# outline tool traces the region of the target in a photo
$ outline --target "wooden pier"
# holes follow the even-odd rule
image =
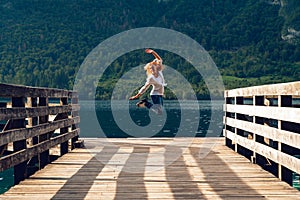
[[[56,160],[29,178],[12,188],[0,197],[4,199],[89,199],[163,199],[282,199],[300,199],[300,192],[280,180],[224,145],[224,138],[181,138],[177,139],[165,138],[158,139],[85,139],[86,148],[76,149]],[[209,154],[201,159],[199,153],[208,143],[213,143],[214,147],[208,150]],[[168,158],[175,156],[179,157],[173,162],[168,163]],[[192,140],[188,147],[179,144],[188,144]],[[177,145],[169,145],[175,141]]]
[[[250,92],[245,94],[241,90],[225,91],[226,103],[224,107],[225,114],[224,121],[224,137],[214,138],[84,138],[84,148],[74,148],[79,132],[77,125],[79,121],[76,94],[71,91],[60,91],[46,92],[39,98],[42,88],[25,88],[25,93],[14,92],[16,98],[23,98],[32,95],[33,101],[44,102],[44,98],[52,95],[60,101],[58,107],[46,103],[36,107],[31,106],[30,100],[21,104],[12,103],[11,109],[7,102],[4,108],[0,110],[1,120],[20,119],[29,123],[25,127],[3,130],[0,137],[5,154],[1,156],[1,170],[14,166],[18,176],[26,171],[30,160],[36,160],[39,166],[44,165],[30,177],[18,178],[19,183],[0,196],[0,199],[90,199],[216,199],[300,199],[300,192],[282,180],[293,173],[299,173],[299,159],[291,154],[297,153],[299,146],[299,134],[297,127],[299,117],[296,102],[297,96],[288,94],[282,96],[275,98],[274,94],[254,93],[252,88],[243,89]],[[288,107],[291,117],[284,113],[287,119],[292,119],[292,126],[281,118],[271,109],[278,109],[282,112],[288,112],[277,106],[268,109],[263,107],[270,106],[270,102],[280,102],[274,105],[292,105]],[[50,149],[59,147],[59,158],[45,164],[42,159],[45,148],[50,147],[46,150],[48,161],[51,153]],[[54,121],[50,123],[50,114],[56,116],[52,110],[54,106],[57,113],[64,113],[64,125],[60,126]],[[299,83],[290,83],[290,86],[276,85],[276,88],[284,88],[285,93],[290,87],[300,91]],[[24,90],[21,86],[0,85],[0,87],[13,87],[11,91]],[[267,106],[261,104],[261,108],[270,111],[268,116],[256,106],[266,101]],[[277,127],[270,126],[270,120],[276,118]],[[43,118],[46,114],[49,127],[45,128]],[[23,148],[16,148],[19,141],[23,141]],[[267,124],[259,123],[262,117]],[[42,137],[36,143],[34,137]],[[47,139],[42,139],[44,134],[48,135]],[[0,93],[9,96],[13,93]],[[269,172],[265,170],[266,166],[270,168]],[[34,122],[37,116],[39,122]],[[14,147],[9,152],[9,146]],[[38,113],[39,108],[44,111]]]
[[[14,181],[16,185],[35,171],[42,168],[48,164],[54,156],[60,156],[65,154],[71,149],[73,149],[78,138],[79,132],[77,125],[79,121],[78,111],[79,107],[77,104],[78,100],[76,94],[72,91],[56,89],[31,87],[16,85],[0,84],[0,119],[1,123],[0,146],[0,172],[10,168],[14,167]]]

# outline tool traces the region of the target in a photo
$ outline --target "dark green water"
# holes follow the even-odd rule
[[[8,190],[14,183],[13,172],[13,168],[11,168],[2,172],[0,172],[0,194],[1,194]]]
[[[198,101],[196,106],[195,101],[186,101],[181,104],[177,101],[168,101],[164,100],[164,106],[166,118],[164,123],[163,119],[159,131],[147,136],[154,137],[174,137],[178,136],[179,130],[184,123],[185,127],[180,136],[187,137],[195,137],[218,136],[221,134],[223,110],[222,109],[223,101],[217,101],[213,102],[207,101]],[[110,101],[96,101],[94,106],[93,102],[85,101],[81,103],[81,112],[80,110],[81,123],[80,127],[81,129],[81,137],[133,137],[135,136],[130,134],[136,132],[136,129],[129,127],[126,131],[120,128],[113,115]],[[125,123],[128,118],[136,125],[140,127],[147,126],[151,121],[149,115],[153,114],[147,108],[137,108],[135,105],[136,101],[131,101],[129,105],[127,105],[121,101],[117,101],[114,108],[116,113],[119,115],[118,120]],[[209,131],[209,126],[212,121],[213,123],[213,127],[211,126]],[[211,119],[212,112],[216,118]],[[100,124],[100,126],[95,126],[95,124]],[[129,117],[125,114],[130,113]],[[151,131],[148,127],[147,131]]]

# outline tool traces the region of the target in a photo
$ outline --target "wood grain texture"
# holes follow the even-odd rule
[[[282,95],[292,95],[299,96],[300,94],[300,81],[296,81],[296,82],[273,84],[257,86],[243,88],[239,88],[230,90],[226,90],[224,94],[225,97],[229,97],[242,96],[246,97],[259,96],[270,96],[275,95],[273,96]]]
[[[50,132],[52,132],[61,127],[68,127],[74,124],[78,124],[80,120],[80,118],[79,117],[75,117],[73,118],[63,119],[61,120],[50,122],[49,123],[36,125],[28,128],[15,129],[1,132],[0,137],[0,145],[5,144],[16,141],[26,139],[44,134]]]
[[[68,97],[72,96],[72,91],[65,90],[61,89],[48,88],[38,87],[34,87],[21,85],[7,84],[0,83],[0,93],[2,97],[56,97],[54,98]],[[77,93],[74,93],[73,96],[76,97]]]
[[[272,148],[268,146],[254,141],[255,140],[250,140],[247,138],[237,135],[230,131],[226,130],[226,136],[234,142],[246,148],[274,161],[275,162],[282,165],[295,172],[300,173],[300,159],[277,150]]]
[[[262,106],[242,105],[236,105],[226,104],[225,107],[225,111],[233,113],[245,114],[245,115],[262,117],[267,118],[275,119],[292,122],[296,123],[300,123],[300,110],[299,108],[285,107]]]
[[[110,139],[84,139],[86,148],[76,149],[61,157],[18,185],[12,188],[0,197],[0,199],[125,199],[291,199],[300,199],[300,192],[281,181],[255,164],[251,164],[249,160],[236,153],[224,145],[224,138],[180,138],[174,139],[170,138],[136,139],[120,139],[116,138]]]
[[[39,143],[27,148],[22,149],[8,155],[0,158],[0,171],[4,171],[4,170],[14,166],[27,160],[32,158],[33,157],[38,155],[38,154],[50,149],[50,148],[62,143],[66,142],[71,139],[79,135],[79,129],[76,129],[66,133],[62,134]]]
[[[61,113],[70,112],[78,109],[79,106],[73,105],[69,104],[71,105],[53,106],[47,106],[33,107],[29,108],[29,107],[24,108],[26,107],[4,108],[0,108],[0,120],[14,119],[30,117],[37,117],[43,115],[54,115],[58,113]]]
[[[0,84],[0,96],[3,101],[0,106],[0,119],[5,126],[0,131],[0,171],[14,167],[14,172],[15,182],[17,183],[27,177],[28,172],[32,173],[32,168],[38,166],[36,170],[44,167],[50,160],[49,149],[59,145],[61,154],[68,152],[69,144],[72,140],[71,146],[77,141],[80,130],[78,125],[81,120],[78,113],[80,108],[78,104],[78,93],[74,91],[50,88],[34,87],[9,84]],[[9,149],[9,146],[14,147]]]
[[[251,122],[235,119],[227,117],[227,118],[223,119],[226,120],[226,125],[228,125],[249,132],[268,138],[272,139],[272,140],[280,142],[294,147],[298,147],[300,143],[300,134],[288,131],[282,130],[272,127],[262,125]]]

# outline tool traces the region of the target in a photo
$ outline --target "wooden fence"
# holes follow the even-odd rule
[[[14,173],[15,185],[29,175],[30,169],[35,168],[40,169],[50,162],[54,155],[60,156],[66,153],[73,148],[75,143],[78,139],[79,131],[78,125],[79,121],[79,110],[77,94],[71,91],[58,89],[42,88],[3,84],[0,84],[0,120],[1,124],[0,143],[0,172],[10,168],[14,167]]]
[[[292,174],[300,173],[300,107],[300,82],[292,82],[290,83],[267,85],[244,88],[229,90],[225,91],[225,101],[224,109],[225,113],[224,120],[224,129],[223,133],[226,138],[226,145],[231,147],[236,151],[246,156],[253,162],[261,165],[276,175],[281,179],[290,183],[292,182]]]

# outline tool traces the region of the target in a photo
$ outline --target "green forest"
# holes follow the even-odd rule
[[[77,72],[85,58],[99,43],[112,36],[127,30],[142,27],[161,27],[171,29],[185,34],[194,39],[207,50],[220,71],[226,89],[264,84],[294,81],[299,80],[300,68],[300,0],[203,0],[199,1],[189,0],[141,0],[137,1],[133,0],[0,0],[0,82],[33,86],[72,89]],[[141,50],[125,55],[114,61],[99,81],[96,97],[98,99],[109,99],[113,88],[118,79],[133,66],[149,61],[150,57]],[[186,61],[167,52],[157,50],[167,65],[171,66],[185,76],[196,92],[199,99],[209,99],[209,94],[205,84],[200,75]],[[173,93],[167,90],[165,98],[174,99]]]

